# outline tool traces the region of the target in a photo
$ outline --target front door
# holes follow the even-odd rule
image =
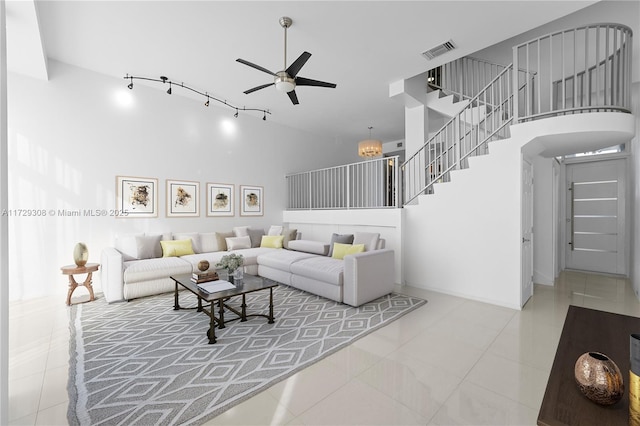
[[[626,159],[618,159],[566,165],[567,185],[567,229],[566,268],[571,269],[614,274],[626,275],[625,208]]]

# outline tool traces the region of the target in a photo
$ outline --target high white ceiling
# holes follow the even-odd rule
[[[404,107],[388,96],[390,83],[417,75],[452,59],[469,54],[590,5],[595,1],[214,1],[50,1],[8,0],[7,5],[8,70],[46,78],[46,57],[118,78],[128,74],[156,78],[162,75],[240,106],[263,108],[272,111],[269,120],[341,141],[359,140],[368,135],[367,126],[373,126],[374,137],[387,141],[404,139]],[[258,85],[273,82],[269,75],[236,62],[241,57],[276,72],[283,69],[283,31],[278,22],[281,16],[290,16],[294,23],[288,31],[288,65],[305,50],[313,55],[300,72],[299,76],[336,83],[337,89],[300,87],[296,90],[301,104],[293,106],[285,94],[271,87],[246,96],[243,91]],[[420,53],[450,39],[458,48],[432,61],[427,61]]]

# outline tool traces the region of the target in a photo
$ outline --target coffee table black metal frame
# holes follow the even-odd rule
[[[209,339],[209,344],[216,343],[215,327],[222,329],[226,327],[226,323],[237,320],[244,322],[250,317],[262,316],[268,319],[268,323],[272,324],[275,320],[273,312],[273,289],[279,285],[276,282],[264,280],[259,277],[246,274],[243,279],[236,283],[236,288],[213,293],[208,293],[200,289],[192,280],[192,274],[181,274],[169,277],[175,282],[174,301],[174,310],[189,309],[195,309],[199,312],[204,312],[210,319],[210,325],[207,335]],[[269,314],[247,314],[246,294],[258,291],[264,290],[269,288]],[[179,306],[179,285],[196,295],[198,299],[197,307],[186,308]],[[242,296],[242,302],[240,311],[224,303],[235,296]],[[225,319],[225,309],[234,313],[237,317],[230,319]],[[209,308],[203,306],[203,301],[209,304]],[[218,309],[218,317],[215,312],[216,304]]]

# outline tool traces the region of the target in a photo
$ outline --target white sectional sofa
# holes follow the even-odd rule
[[[226,254],[235,253],[243,255],[245,273],[261,276],[324,297],[353,306],[357,306],[389,293],[394,289],[394,251],[384,249],[384,241],[376,234],[365,233],[355,234],[354,244],[359,241],[365,245],[365,252],[347,255],[341,260],[327,256],[331,244],[284,238],[286,248],[260,247],[261,234],[270,234],[272,230],[268,232],[236,228],[232,233],[182,233],[158,235],[131,235],[118,238],[115,247],[104,248],[101,257],[101,280],[103,293],[109,303],[173,291],[176,285],[169,276],[195,272],[200,261],[207,260],[212,267]],[[192,254],[164,257],[160,241],[180,241],[191,240]],[[247,232],[252,235],[239,235]]]

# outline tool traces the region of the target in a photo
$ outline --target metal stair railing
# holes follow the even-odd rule
[[[510,65],[507,66],[468,56],[460,58],[436,68],[432,69],[427,72],[427,87],[433,90],[440,90],[446,95],[454,95],[456,101],[472,99],[476,95],[483,89]],[[526,79],[527,71],[521,68],[518,72],[522,74],[522,79]]]
[[[512,66],[507,66],[496,76],[475,96],[469,100],[469,104],[459,113],[453,117],[414,154],[403,163],[405,205],[414,201],[420,194],[432,193],[434,183],[450,181],[450,171],[468,167],[468,157],[486,153],[488,141],[508,137],[508,125],[511,121],[513,113],[512,76]]]

